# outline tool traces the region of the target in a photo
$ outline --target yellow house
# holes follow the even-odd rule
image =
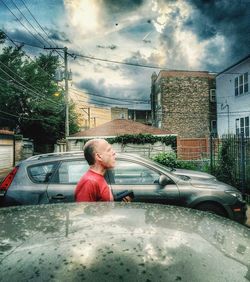
[[[73,90],[69,89],[69,96],[71,101],[75,104],[75,108],[78,118],[78,123],[82,131],[83,130],[84,130],[98,126],[107,122],[111,121],[111,108],[107,107],[99,107],[90,103],[89,102],[89,95],[84,93],[85,92],[80,92]]]

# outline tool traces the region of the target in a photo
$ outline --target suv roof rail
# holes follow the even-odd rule
[[[83,151],[70,151],[68,152],[59,152],[51,153],[36,155],[30,157],[25,160],[36,160],[49,157],[56,156],[70,156],[83,155]]]

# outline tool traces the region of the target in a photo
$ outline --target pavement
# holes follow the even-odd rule
[[[0,170],[0,183],[2,182],[5,177],[13,168],[8,168],[10,169],[4,169]],[[247,218],[246,227],[247,225],[250,229],[250,203],[248,205],[247,214]]]

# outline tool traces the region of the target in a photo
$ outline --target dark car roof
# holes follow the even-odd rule
[[[76,203],[72,204],[62,204],[5,208],[0,209],[0,220],[1,224],[0,239],[0,272],[2,281],[37,281],[154,281],[244,281],[250,278],[249,262],[250,258],[250,232],[248,228],[229,220],[217,216],[183,208],[153,204],[125,203]]]

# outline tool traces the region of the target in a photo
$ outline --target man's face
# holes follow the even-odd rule
[[[99,163],[106,169],[111,168],[112,168],[115,166],[115,162],[116,154],[112,147],[108,142],[104,140],[100,140],[97,145],[96,147],[96,151]]]

